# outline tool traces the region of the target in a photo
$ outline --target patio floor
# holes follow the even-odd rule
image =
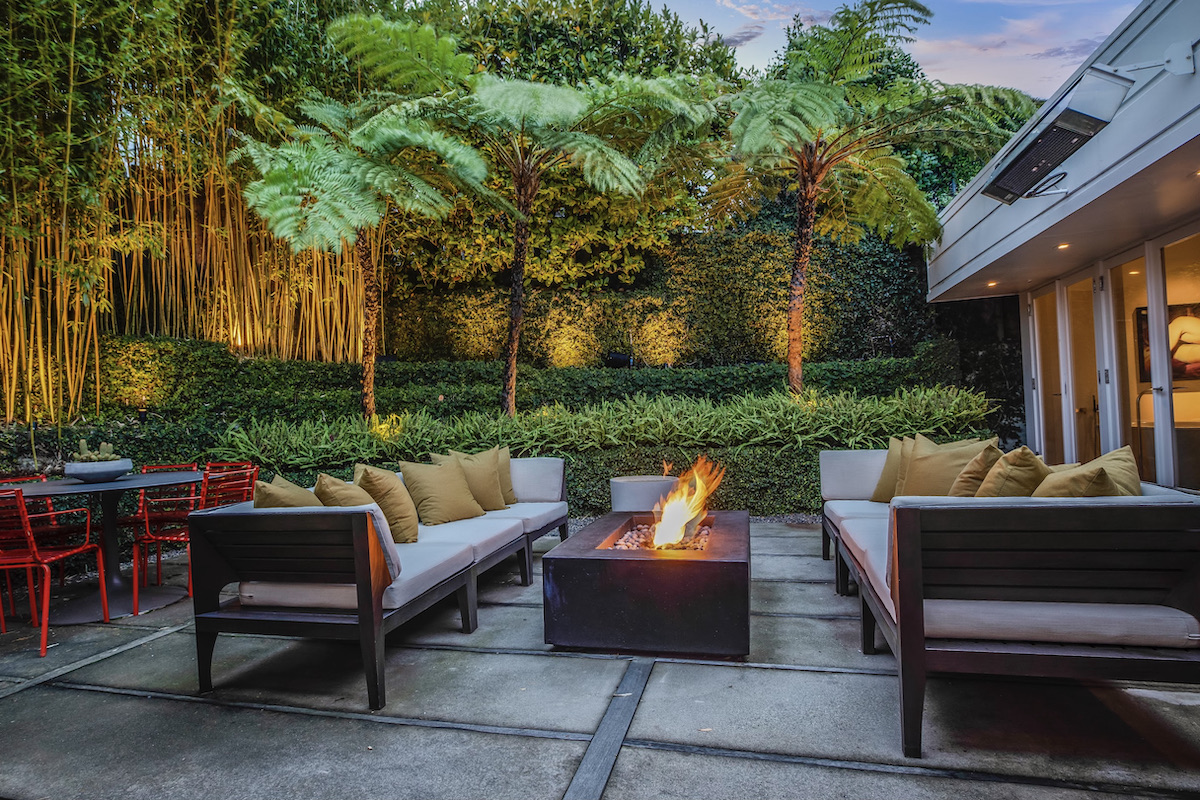
[[[1013,680],[932,679],[927,690],[923,760],[901,756],[895,663],[890,655],[863,656],[858,650],[857,599],[834,595],[831,563],[820,560],[817,527],[752,523],[752,653],[743,663],[559,652],[543,644],[540,573],[530,588],[518,585],[514,560],[486,576],[480,592],[479,630],[463,636],[452,605],[437,606],[388,638],[386,708],[370,713],[356,644],[222,634],[216,647],[214,694],[197,698],[190,602],[113,623],[52,628],[49,656],[37,658],[37,631],[17,622],[0,640],[0,795],[7,798],[475,798],[907,798],[1080,798],[1092,796],[1200,797],[1200,691],[1169,685],[1098,686]],[[182,565],[173,564],[170,579],[183,581]]]

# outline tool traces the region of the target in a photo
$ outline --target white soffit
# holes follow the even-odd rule
[[[1119,67],[1161,59],[1166,48],[1180,38],[1200,39],[1200,3],[1195,0],[1147,0],[1131,15],[1026,126],[943,212],[944,235],[929,263],[929,299],[939,301],[1012,294],[1031,289],[1167,231],[1200,215],[1200,74],[1175,75],[1153,68],[1131,73],[1139,79],[1111,123],[1058,169],[1066,172],[1065,194],[1020,199],[1008,206],[979,194],[997,163],[1045,116],[1093,62]]]

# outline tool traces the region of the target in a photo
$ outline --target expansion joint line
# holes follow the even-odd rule
[[[606,786],[653,668],[655,659],[647,657],[633,657],[595,733],[562,800],[599,800]]]

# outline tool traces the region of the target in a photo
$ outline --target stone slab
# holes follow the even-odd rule
[[[469,636],[461,633],[456,607],[440,606],[397,631],[400,637],[397,641],[415,645],[426,644],[439,644],[477,648],[547,651],[551,649],[544,640],[542,607],[508,606],[486,606],[479,609],[479,628]]]
[[[751,651],[746,660],[753,663],[809,666],[813,667],[859,669],[895,672],[895,660],[888,654],[864,656],[859,647],[859,623],[857,619],[841,619],[831,620],[800,618],[751,616]]]
[[[906,800],[1013,800],[1020,797],[1029,800],[1082,800],[1098,796],[1092,792],[997,782],[985,783],[944,777],[900,775],[858,770],[626,747],[621,752],[603,796],[603,800],[637,800],[713,798],[772,798],[776,800],[826,800],[830,798],[902,798]]]
[[[201,704],[100,694],[59,688],[35,688],[7,699],[0,722],[0,740],[4,741],[4,769],[0,771],[0,796],[137,800],[235,798],[467,798],[524,800],[562,796],[586,746],[581,742],[380,724],[364,721],[215,707]]]
[[[821,545],[819,536],[803,535],[796,535],[794,531],[791,535],[781,535],[768,537],[756,536],[751,537],[751,553],[754,558],[765,555],[781,555],[811,557],[820,558]]]
[[[808,584],[758,581],[751,584],[751,613],[801,614],[826,616],[837,615],[857,620],[859,616],[859,601],[857,597],[842,597],[836,594],[832,584]]]
[[[627,665],[625,660],[564,658],[503,654],[492,654],[388,647],[385,666],[387,706],[375,713],[388,716],[433,719],[474,724],[590,733],[596,728]],[[214,698],[344,711],[368,712],[365,684],[357,643],[223,635],[218,638],[214,661]],[[178,632],[70,674],[71,682],[194,695],[197,691],[194,636]]]
[[[831,586],[834,579],[833,561],[825,561],[817,557],[781,557],[763,556],[751,558],[751,580],[828,581]]]
[[[630,738],[855,761],[934,767],[1078,781],[1096,781],[1192,790],[1200,789],[1200,742],[1177,737],[1174,729],[1144,714],[1138,717],[1139,730],[1127,721],[1132,713],[1096,696],[1096,691],[1079,685],[991,680],[930,680],[925,709],[923,759],[905,759],[900,750],[898,680],[890,676],[807,672],[681,664],[657,664],[628,734]],[[1194,724],[1200,711],[1199,704],[1180,711]]]
[[[0,674],[21,678],[32,678],[124,644],[147,635],[147,631],[104,623],[70,626],[50,626],[47,654],[44,658],[39,656],[40,642],[40,629],[31,627],[25,622],[8,625],[8,632],[0,636]]]

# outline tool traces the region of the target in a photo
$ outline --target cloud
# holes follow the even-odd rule
[[[937,39],[920,37],[907,48],[930,77],[952,83],[976,83],[1011,86],[1040,97],[1047,97],[1101,44],[1129,12],[1130,6],[1124,5],[1083,21],[1078,14],[1045,10],[1027,16],[1001,19],[995,30],[985,33]],[[1045,5],[1037,0],[1008,0],[1010,4]]]
[[[1104,41],[1104,37],[1096,37],[1087,39],[1081,39],[1072,43],[1051,48],[1034,54],[1030,57],[1038,59],[1056,59],[1065,60],[1077,64],[1092,54]]]
[[[765,25],[761,23],[749,23],[740,27],[731,34],[723,35],[722,38],[725,44],[734,48],[740,47],[759,38],[763,35],[765,29]]]
[[[799,15],[804,25],[820,24],[828,21],[832,15],[831,11],[814,9],[806,4],[787,2],[746,3],[735,0],[717,0],[718,5],[731,9],[757,22],[790,22]]]

